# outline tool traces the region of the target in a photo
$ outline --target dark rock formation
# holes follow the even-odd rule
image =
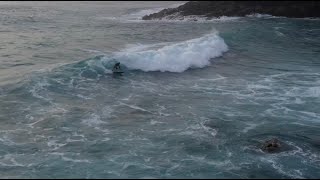
[[[142,19],[145,20],[160,19],[165,18],[172,19],[181,17],[186,16],[201,16],[205,17],[209,19],[224,16],[244,16],[252,14],[267,14],[275,16],[279,16],[299,18],[310,17],[320,17],[320,1],[190,1],[176,8],[171,8],[165,9],[159,12],[144,16]]]
[[[282,145],[281,144],[279,140],[275,138],[268,140],[265,142],[263,144],[261,148],[264,151],[269,153],[273,153],[280,152],[281,150]]]

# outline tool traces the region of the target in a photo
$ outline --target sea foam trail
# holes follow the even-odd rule
[[[128,68],[133,70],[152,71],[159,71],[163,72],[167,71],[172,72],[182,72],[190,68],[202,68],[210,64],[210,59],[221,56],[225,52],[228,50],[228,46],[227,46],[222,38],[216,33],[212,33],[202,37],[181,42],[161,47],[157,49],[146,49],[146,45],[142,48],[134,47],[127,49],[124,51],[115,53],[113,58],[125,65]],[[149,47],[154,47],[154,44]]]

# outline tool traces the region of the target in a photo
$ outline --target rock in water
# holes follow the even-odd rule
[[[281,144],[279,140],[275,138],[271,138],[273,139],[268,140],[265,142],[263,144],[261,149],[266,152],[273,153],[280,152],[281,150]]]
[[[168,8],[156,13],[146,15],[142,18],[143,20],[166,19],[183,19],[183,17],[192,16],[199,16],[209,18],[217,18],[223,16],[233,16],[240,17],[252,14],[267,14],[275,16],[281,16],[295,18],[316,17],[320,17],[320,1],[190,1],[176,8]]]

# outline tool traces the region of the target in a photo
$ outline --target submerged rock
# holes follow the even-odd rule
[[[266,152],[271,153],[281,152],[282,150],[282,143],[279,142],[281,141],[277,140],[279,139],[273,138],[272,139],[265,141],[262,146],[261,149]]]

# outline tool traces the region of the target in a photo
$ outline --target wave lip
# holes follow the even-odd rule
[[[225,43],[223,39],[219,36],[217,32],[215,32],[199,38],[189,40],[182,42],[169,45],[157,49],[135,48],[131,48],[124,51],[115,53],[113,58],[116,59],[130,69],[134,70],[151,71],[159,71],[163,72],[167,71],[172,72],[182,72],[190,68],[202,68],[210,64],[210,59],[221,56],[224,52],[228,51],[228,47]]]

